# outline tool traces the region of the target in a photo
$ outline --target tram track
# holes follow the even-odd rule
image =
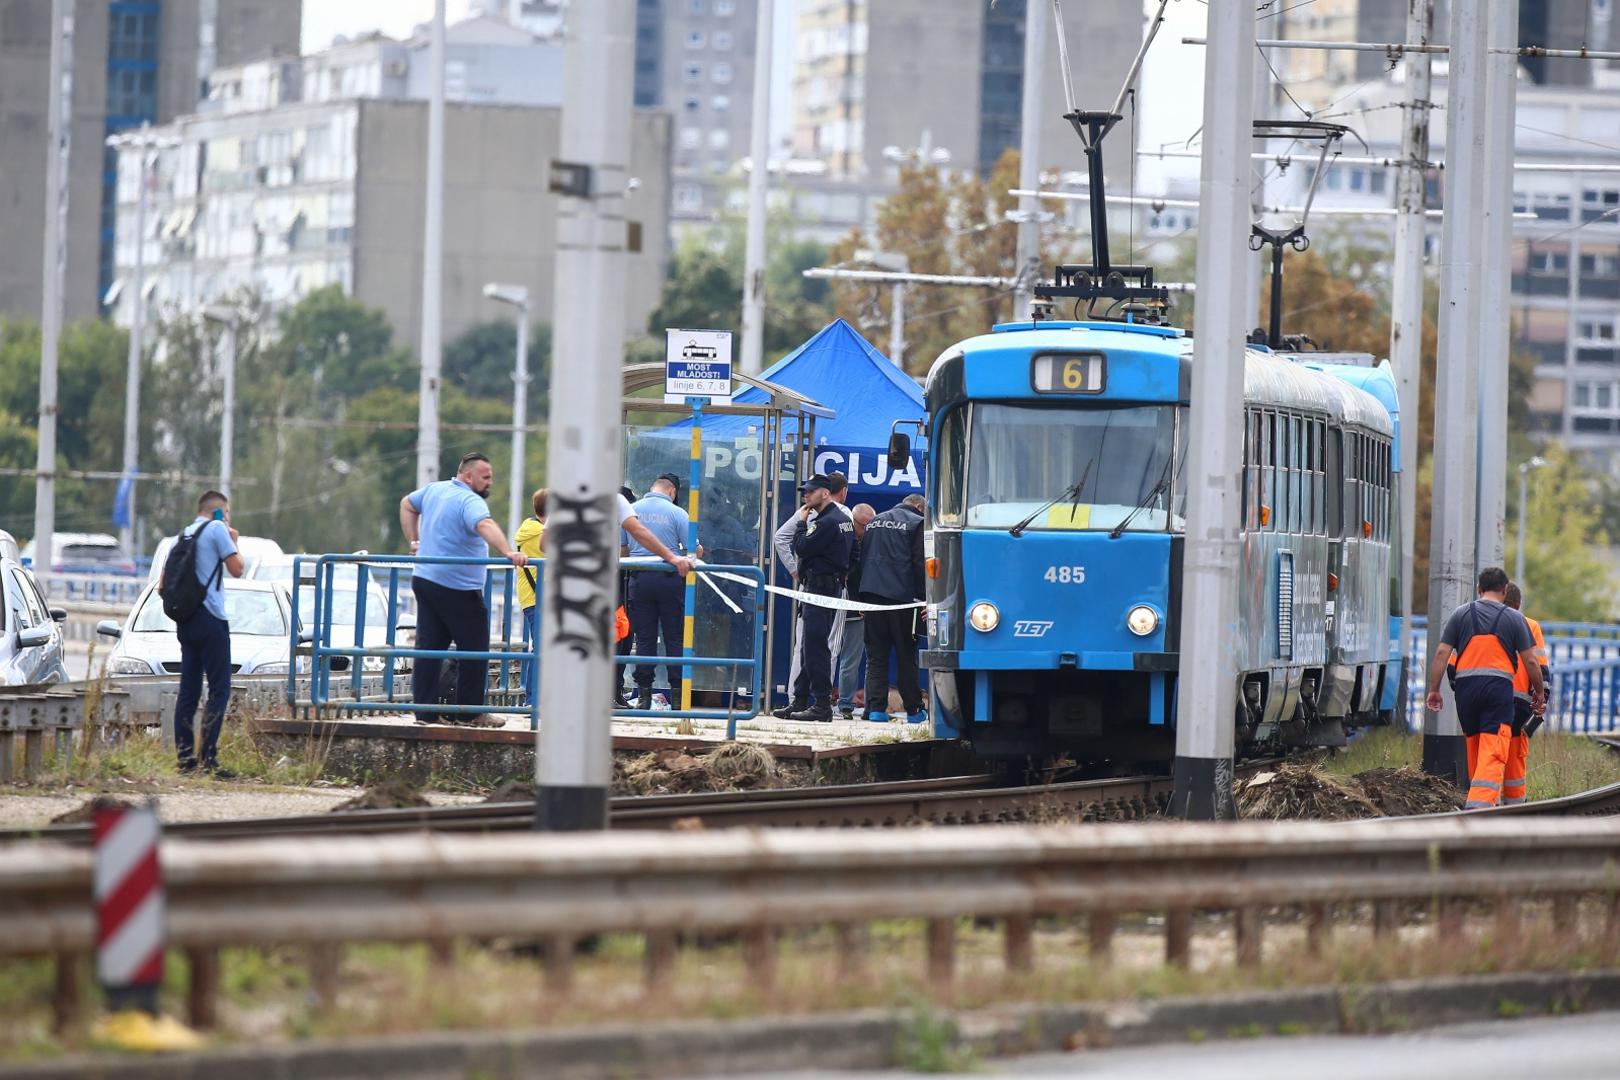
[[[611,822],[617,827],[639,829],[762,827],[831,827],[860,828],[1087,820],[1135,820],[1159,814],[1167,803],[1173,786],[1170,777],[1138,776],[1007,787],[997,785],[994,776],[983,774],[934,779],[806,788],[793,788],[613,798],[610,807]],[[423,831],[444,832],[497,832],[533,828],[533,802],[506,802],[456,806],[348,811],[286,816],[167,823],[166,836],[188,839],[231,839]],[[85,845],[92,838],[89,824],[64,824],[0,831],[0,843],[39,840]]]

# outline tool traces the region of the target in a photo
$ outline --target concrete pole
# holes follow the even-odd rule
[[[1476,538],[1478,564],[1502,566],[1505,558],[1504,533],[1506,507],[1509,352],[1511,343],[1511,290],[1513,169],[1516,99],[1517,56],[1492,52],[1487,59],[1487,111],[1485,140],[1482,287],[1482,338],[1479,356],[1479,417]],[[1511,49],[1517,46],[1519,0],[1490,0],[1488,36],[1491,49]]]
[[[624,323],[617,305],[626,277],[624,200],[630,154],[631,82],[625,75],[633,64],[634,0],[595,0],[567,7],[566,70],[559,159],[591,168],[591,192],[586,198],[565,195],[559,199],[553,354],[572,369],[570,377],[555,380],[550,406],[547,558],[544,586],[542,715],[537,756],[536,828],[554,830],[605,828],[611,773],[611,713],[619,517],[616,509],[621,478],[621,375]]]
[[[1250,0],[1210,0],[1204,95],[1204,151],[1201,164],[1200,234],[1197,252],[1198,335],[1185,475],[1189,478],[1176,737],[1172,815],[1193,819],[1234,819],[1232,781],[1238,668],[1235,648],[1239,569],[1243,558],[1239,537],[1239,480],[1242,464],[1242,412],[1246,325],[1253,313],[1244,308],[1249,282],[1249,198],[1255,38],[1254,8]]]
[[[1523,588],[1525,571],[1526,520],[1528,507],[1528,482],[1529,462],[1519,464],[1518,479],[1519,494],[1517,524],[1517,543],[1513,581]]]
[[[128,342],[125,417],[122,474],[129,487],[127,506],[128,522],[120,531],[120,541],[126,552],[135,555],[135,527],[137,508],[135,476],[138,472],[139,418],[146,299],[144,293],[146,222],[149,200],[149,186],[152,151],[149,124],[143,124],[139,138],[132,141],[137,163],[137,206],[135,236],[135,260],[129,301],[131,306],[131,322]]]
[[[518,306],[519,315],[514,375],[513,428],[511,443],[511,472],[508,517],[508,538],[514,537],[524,516],[523,509],[527,497],[525,475],[527,409],[527,388],[530,382],[527,359],[530,315],[530,306],[526,301]]]
[[[421,312],[419,403],[419,431],[417,449],[417,481],[419,486],[439,480],[440,464],[439,406],[442,360],[442,262],[444,183],[445,72],[445,0],[437,0],[431,29],[429,59],[431,74],[427,152]]]
[[[40,388],[37,446],[34,536],[36,556],[33,569],[42,586],[47,589],[53,562],[55,515],[55,479],[57,432],[59,344],[63,315],[62,298],[66,256],[65,229],[69,197],[67,176],[71,137],[71,71],[73,20],[71,0],[53,0],[51,14],[50,81],[48,91],[48,126],[50,151],[47,161],[46,191],[49,201],[44,226]]]
[[[233,474],[234,444],[234,418],[236,383],[236,370],[238,339],[238,323],[234,318],[224,325],[222,388],[223,393],[219,477],[220,491],[230,497]]]
[[[905,331],[905,282],[895,282],[891,288],[891,320],[889,349],[891,361],[904,372],[904,354],[906,346]]]
[[[1409,616],[1418,606],[1414,568],[1424,297],[1424,265],[1426,230],[1426,170],[1422,165],[1429,157],[1431,106],[1431,56],[1424,51],[1405,54],[1405,91],[1401,159],[1397,180],[1397,208],[1392,295],[1392,329],[1390,353],[1397,381],[1402,426],[1399,468],[1399,567],[1403,613]],[[1433,32],[1434,0],[1408,0],[1405,43],[1422,46],[1430,44]],[[1414,633],[1410,617],[1402,622],[1401,657],[1411,657]]]
[[[1478,420],[1478,388],[1476,362],[1480,352],[1485,298],[1481,290],[1484,238],[1479,235],[1484,208],[1488,22],[1484,3],[1451,3],[1450,8],[1450,62],[1448,78],[1446,200],[1442,239],[1439,350],[1437,375],[1428,616],[1432,632],[1458,606],[1474,598],[1476,573],[1475,514]],[[1442,680],[1445,703],[1440,713],[1425,712],[1423,762],[1424,771],[1467,784],[1464,742],[1454,703]]]
[[[1039,190],[1044,81],[1050,15],[1045,5],[1037,0],[1028,0],[1026,7],[1021,114],[1020,163],[1020,187],[1027,191]],[[1033,285],[1040,279],[1040,200],[1035,195],[1019,196],[1015,262],[1017,283],[1014,294],[1013,320],[1029,319]]]
[[[744,287],[742,319],[741,369],[744,374],[758,375],[763,369],[763,336],[765,315],[766,227],[768,214],[770,101],[774,0],[757,0],[750,150],[752,164],[748,187],[748,213],[746,225]]]
[[[1260,299],[1270,260],[1263,250],[1245,260],[1244,331],[1260,325]],[[1251,133],[1253,120],[1270,118],[1272,114],[1272,77],[1265,52],[1255,47],[1252,51],[1253,73]],[[1267,206],[1265,177],[1266,169],[1263,162],[1260,168],[1251,168],[1247,181],[1249,185],[1248,222],[1260,222]],[[1247,245],[1247,230],[1243,244]],[[1207,143],[1207,130],[1204,137]]]

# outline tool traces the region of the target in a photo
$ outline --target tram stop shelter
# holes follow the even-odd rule
[[[776,556],[771,542],[776,523],[793,511],[798,479],[813,472],[812,449],[817,443],[818,424],[833,422],[838,414],[802,391],[733,370],[731,403],[704,403],[701,408],[664,401],[665,367],[664,363],[628,366],[623,373],[624,472],[627,485],[639,495],[662,473],[699,478],[697,532],[706,563],[759,566],[772,581]],[[758,605],[751,585],[724,580],[698,584],[693,599],[695,656],[752,658],[755,640],[752,614]],[[720,695],[727,705],[748,680],[735,670],[723,666],[693,668],[693,690]],[[767,618],[764,640],[765,672],[775,651],[791,649],[791,623]],[[688,508],[690,480],[684,480],[677,502]],[[721,596],[723,592],[743,614],[737,615]],[[761,680],[769,699],[769,679]],[[777,645],[779,628],[786,644]]]

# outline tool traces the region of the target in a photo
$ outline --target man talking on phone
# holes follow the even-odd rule
[[[238,532],[229,525],[230,506],[225,494],[210,490],[199,497],[196,519],[180,533],[167,556],[159,585],[164,611],[175,623],[181,650],[181,668],[174,720],[174,734],[180,772],[190,774],[200,769],[221,780],[235,779],[234,774],[218,766],[217,745],[231,693],[231,640],[221,581],[224,571],[239,579],[246,570],[237,548]],[[205,676],[209,688],[199,747],[193,727]]]

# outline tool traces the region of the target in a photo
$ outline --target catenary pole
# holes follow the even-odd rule
[[[148,209],[153,150],[149,124],[143,124],[139,135],[121,144],[134,146],[137,174],[137,206],[134,237],[134,264],[131,289],[128,293],[131,315],[128,343],[123,458],[124,483],[128,484],[125,504],[126,524],[120,529],[120,540],[126,552],[134,553],[135,525],[137,504],[135,475],[138,471],[139,413],[146,307],[145,276],[146,221]]]
[[[763,368],[763,338],[765,313],[766,237],[769,177],[769,132],[774,0],[757,0],[750,149],[751,165],[748,187],[748,211],[745,240],[745,262],[741,352],[741,370],[746,374],[759,374]]]
[[[1476,514],[1476,549],[1479,566],[1505,564],[1504,525],[1506,506],[1509,350],[1511,334],[1511,283],[1513,184],[1517,57],[1510,51],[1517,43],[1519,0],[1491,0],[1487,32],[1491,50],[1486,61],[1487,83],[1482,233],[1483,251],[1480,312],[1482,338],[1479,356],[1478,455]]]
[[[1391,355],[1398,386],[1398,400],[1402,422],[1399,489],[1399,549],[1402,610],[1408,615],[1419,607],[1414,574],[1422,341],[1424,314],[1424,263],[1426,228],[1426,163],[1429,159],[1429,128],[1432,115],[1430,53],[1408,50],[1406,57],[1401,164],[1397,177],[1397,209],[1392,294]],[[1420,47],[1429,44],[1433,34],[1434,0],[1407,0],[1406,43]],[[1411,657],[1414,631],[1410,617],[1403,620],[1402,657]]]
[[[1482,283],[1484,188],[1487,86],[1486,57],[1488,21],[1485,3],[1451,3],[1449,25],[1451,48],[1448,82],[1446,211],[1443,222],[1432,495],[1429,590],[1427,610],[1431,627],[1438,628],[1453,609],[1473,597],[1476,570],[1475,519],[1478,413],[1477,359],[1480,353],[1484,302]],[[1452,696],[1443,689],[1445,704],[1439,713],[1424,712],[1423,770],[1465,785],[1467,777],[1463,738]]]
[[[1176,739],[1172,815],[1194,819],[1234,818],[1232,780],[1238,669],[1236,652],[1237,575],[1242,556],[1239,540],[1239,487],[1246,324],[1254,313],[1245,309],[1252,261],[1248,249],[1254,61],[1254,8],[1250,0],[1210,0],[1208,16],[1212,46],[1205,55],[1204,140],[1200,190],[1202,230],[1197,248],[1198,334],[1193,376],[1187,475],[1189,480]]]
[[[1040,0],[1029,0],[1026,6],[1020,141],[1020,187],[1028,191],[1040,187],[1041,131],[1044,115],[1043,102],[1050,13]],[[1015,260],[1017,285],[1014,292],[1013,319],[1018,320],[1029,318],[1033,287],[1040,279],[1040,200],[1032,195],[1019,198]]]
[[[611,699],[618,540],[617,492],[621,483],[620,404],[624,325],[616,300],[622,295],[626,269],[624,201],[630,152],[631,81],[625,77],[633,62],[633,0],[596,0],[569,5],[560,157],[564,163],[589,168],[588,180],[559,199],[553,355],[574,366],[569,378],[555,379],[550,411],[547,558],[544,585],[542,718],[537,756],[537,829],[577,830],[606,827],[611,770]]]
[[[219,491],[230,496],[233,476],[234,438],[234,422],[237,354],[239,336],[238,321],[235,317],[224,324],[223,335],[221,439]]]
[[[441,385],[442,351],[442,264],[444,185],[445,72],[445,0],[436,0],[434,19],[431,26],[429,57],[430,72],[421,306],[419,404],[417,458],[417,483],[423,485],[439,480],[440,464],[439,404]]]
[[[1260,325],[1260,298],[1269,260],[1262,250],[1246,260],[1244,308],[1244,324],[1251,329]],[[1252,48],[1253,70],[1253,120],[1270,118],[1272,111],[1273,86],[1271,70],[1266,53],[1261,48]],[[1250,188],[1247,221],[1258,224],[1267,210],[1267,183],[1268,169],[1256,169],[1251,166],[1248,181]],[[1248,158],[1251,148],[1246,146],[1244,156]]]
[[[36,555],[33,570],[42,585],[47,585],[53,562],[55,519],[55,485],[59,347],[65,267],[65,228],[69,197],[67,176],[71,139],[71,72],[73,21],[71,0],[53,0],[51,12],[51,40],[48,109],[49,151],[46,182],[47,205],[44,226],[41,355],[34,533]]]

